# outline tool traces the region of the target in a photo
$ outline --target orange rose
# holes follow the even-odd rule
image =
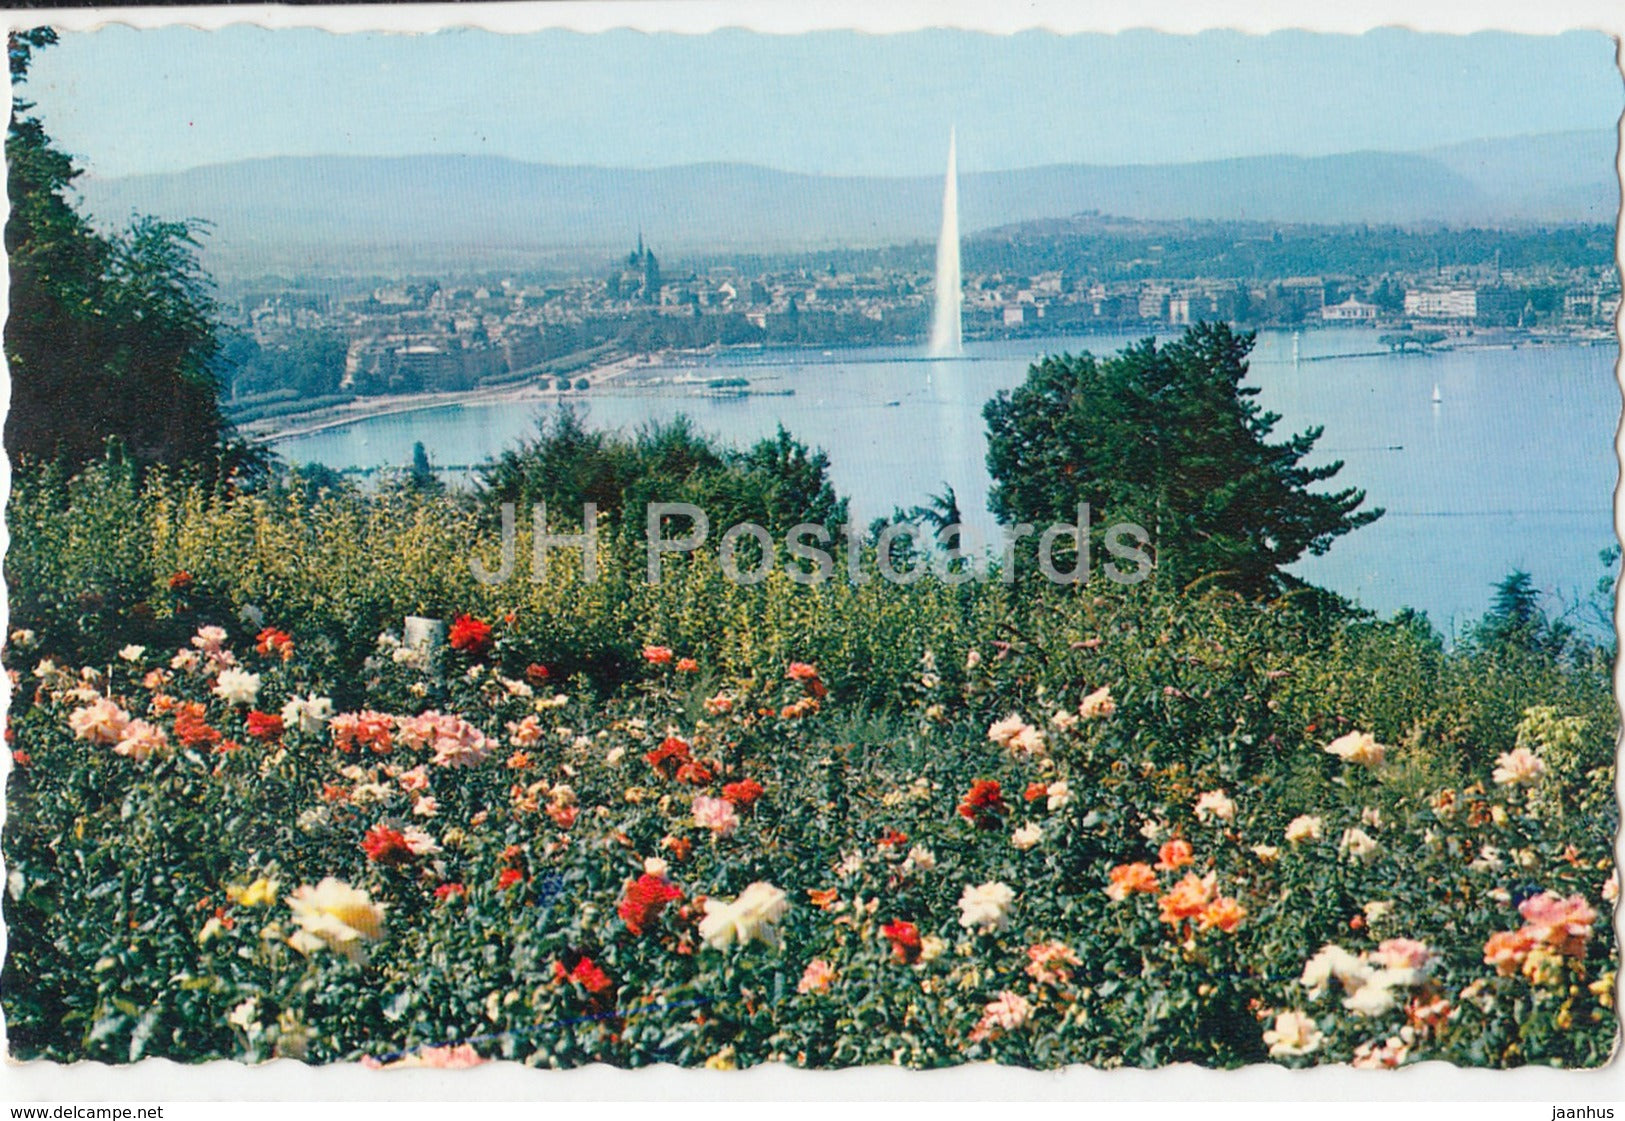
[[[1208,904],[1198,917],[1199,926],[1205,930],[1216,928],[1226,933],[1233,932],[1247,912],[1234,898],[1220,897]]]
[[[1527,927],[1513,931],[1501,931],[1493,933],[1486,942],[1483,962],[1495,966],[1498,976],[1514,976],[1518,974],[1520,966],[1536,942]]]
[[[1211,899],[1216,881],[1216,874],[1210,873],[1205,878],[1190,873],[1158,900],[1161,922],[1175,923],[1196,917],[1202,913]]]
[[[1174,839],[1163,844],[1159,850],[1159,860],[1155,868],[1160,871],[1172,871],[1194,862],[1193,851],[1189,843],[1181,839]]]
[[[1115,901],[1121,901],[1136,892],[1141,893],[1154,894],[1160,887],[1155,874],[1150,866],[1142,862],[1114,866],[1109,872],[1110,885],[1105,889],[1108,896]]]

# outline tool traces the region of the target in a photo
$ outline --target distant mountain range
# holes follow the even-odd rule
[[[893,244],[935,237],[942,184],[938,177],[822,177],[742,164],[713,163],[643,170],[548,165],[484,156],[271,157],[172,173],[80,181],[85,201],[98,220],[119,223],[135,212],[212,221],[208,263],[218,271],[239,273],[321,267],[366,273],[387,260],[397,268],[420,258],[509,265],[520,255],[590,256],[627,247],[641,229],[651,245],[666,253],[720,249],[772,250]],[[1318,157],[1279,155],[1168,165],[1061,165],[961,175],[961,227],[968,231],[1092,211],[1143,219],[1252,219],[1285,222],[1493,225],[1614,221],[1619,207],[1613,132],[1596,131],[1477,141],[1423,152],[1364,152]]]

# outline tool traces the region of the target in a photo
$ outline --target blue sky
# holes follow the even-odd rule
[[[1189,38],[1138,31],[1115,37],[934,31],[885,36],[838,32],[776,37],[731,30],[702,36],[551,32],[515,37],[467,30],[423,36],[231,29],[210,33],[181,28],[141,31],[115,27],[71,35],[38,57],[26,95],[38,103],[50,132],[97,175],[116,176],[273,155],[471,153],[552,163],[644,167],[710,161],[742,161],[825,174],[926,174],[940,171],[948,126],[958,124],[962,171],[994,170],[1061,162],[1158,163],[1282,152],[1308,155],[1369,149],[1410,150],[1478,138],[1614,126],[1623,98],[1611,40],[1602,34],[1434,36],[1389,29],[1358,37],[1211,32]]]

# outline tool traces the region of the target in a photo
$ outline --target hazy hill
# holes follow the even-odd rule
[[[116,223],[135,211],[213,221],[209,263],[223,272],[397,265],[462,258],[494,264],[526,254],[585,253],[624,248],[642,227],[651,244],[669,253],[706,248],[876,245],[935,236],[941,187],[939,178],[824,177],[738,164],[703,164],[645,170],[553,166],[493,157],[427,156],[269,158],[166,174],[81,182],[92,213]],[[1618,208],[1613,134],[1582,132],[1468,143],[1419,154],[1368,152],[1322,157],[1268,156],[1175,165],[1063,165],[961,176],[962,227],[968,231],[1093,210],[1136,218],[1255,219],[1290,222],[1457,223],[1612,221]]]

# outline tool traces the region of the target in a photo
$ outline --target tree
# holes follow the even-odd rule
[[[847,501],[836,494],[828,478],[829,460],[825,453],[807,448],[782,429],[742,451],[726,447],[697,431],[687,417],[647,424],[631,436],[588,428],[576,409],[561,409],[550,421],[543,419],[536,437],[508,450],[478,469],[479,488],[491,503],[513,502],[526,509],[538,501],[546,504],[552,518],[577,518],[587,502],[635,537],[645,533],[644,513],[650,502],[687,502],[702,508],[716,531],[749,520],[779,534],[804,521],[833,527],[846,519]]]
[[[53,144],[28,100],[15,99],[5,142],[12,213],[4,229],[11,276],[11,306],[3,337],[12,377],[12,402],[5,435],[10,452],[24,460],[59,460],[74,468],[103,455],[113,438],[138,465],[264,461],[239,445],[229,445],[229,429],[219,408],[213,369],[217,348],[210,283],[197,258],[199,224],[138,218],[122,233],[101,234],[73,207],[68,195],[81,170]],[[49,28],[12,33],[7,42],[13,88],[25,83],[33,52],[57,41]]]
[[[412,462],[408,472],[406,482],[409,489],[424,493],[440,493],[443,489],[443,484],[435,472],[425,446],[419,441],[414,444],[412,452]]]
[[[1528,572],[1514,569],[1496,585],[1496,592],[1489,610],[1474,630],[1473,636],[1480,646],[1488,648],[1514,648],[1558,657],[1568,648],[1574,636],[1573,628],[1560,620],[1551,620],[1541,606],[1541,593]]]
[[[1023,386],[997,395],[984,409],[989,441],[987,461],[993,484],[989,505],[1002,523],[1073,524],[1079,503],[1088,502],[1095,525],[1129,521],[1147,529],[1158,584],[1181,588],[1203,577],[1253,597],[1300,585],[1283,570],[1306,553],[1323,554],[1337,537],[1378,518],[1382,510],[1359,511],[1365,492],[1350,488],[1328,493],[1309,489],[1339,473],[1341,461],[1314,468],[1302,466],[1322,432],[1317,426],[1277,444],[1267,441],[1280,417],[1256,404],[1257,388],[1243,385],[1254,334],[1236,334],[1225,324],[1200,324],[1189,328],[1181,339],[1160,348],[1150,339],[1101,361],[1091,355],[1051,357],[1033,365]]]

